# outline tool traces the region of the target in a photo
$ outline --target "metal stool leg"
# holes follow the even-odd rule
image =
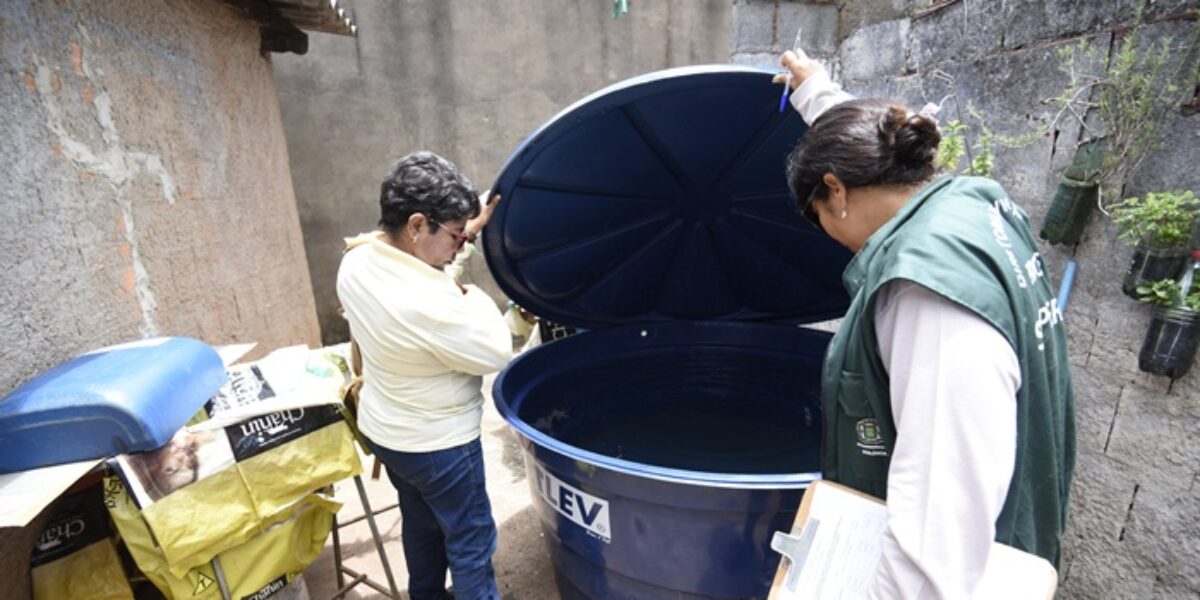
[[[374,514],[371,508],[370,503],[361,476],[356,475],[354,478],[363,508],[376,546],[378,551],[391,593],[392,598],[399,600],[400,596],[394,578],[386,553],[383,541],[379,533]]]
[[[343,586],[337,590],[333,596],[331,596],[329,600],[337,600],[344,597],[351,589],[360,583],[368,583],[366,574],[356,574],[348,585]],[[386,590],[377,590],[384,594],[387,594]]]
[[[346,587],[344,574],[342,568],[342,558],[340,544],[338,517],[334,513],[332,527],[333,549],[337,585],[339,590]]]
[[[231,600],[229,589],[219,562],[215,556],[211,561],[211,562],[221,595],[224,600]]]

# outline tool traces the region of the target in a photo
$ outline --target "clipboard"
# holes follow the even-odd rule
[[[886,526],[886,504],[881,500],[839,484],[822,480],[814,483],[806,491],[790,533],[776,532],[771,546],[783,556],[767,600],[819,600],[864,598],[882,553],[881,542]],[[974,596],[974,600],[1053,600],[1058,580],[1055,568],[1043,558],[1000,543],[994,543],[984,574]]]

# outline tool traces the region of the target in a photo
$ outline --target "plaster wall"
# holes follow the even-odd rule
[[[1078,455],[1060,574],[1061,598],[1180,598],[1200,596],[1200,446],[1192,440],[1200,424],[1200,365],[1176,382],[1137,370],[1138,353],[1149,321],[1149,308],[1124,296],[1119,288],[1131,249],[1117,241],[1113,225],[1097,211],[1081,244],[1071,247],[1042,244],[1040,249],[1054,279],[1060,282],[1067,259],[1078,261],[1078,274],[1066,309],[1078,426]],[[1126,42],[1137,0],[1072,1],[1068,0],[868,0],[836,3],[774,0],[739,0],[734,6],[733,61],[752,61],[763,47],[788,45],[795,29],[772,28],[784,14],[808,15],[799,22],[807,29],[824,27],[830,10],[836,11],[837,49],[809,51],[826,60],[846,89],[855,95],[892,97],[914,107],[944,100],[941,121],[958,117],[977,130],[981,122],[966,109],[971,104],[995,133],[1014,137],[1053,122],[1055,109],[1045,102],[1067,87],[1068,75],[1059,68],[1062,47],[1085,40],[1108,52]],[[1079,126],[1066,121],[1026,146],[997,148],[992,174],[1029,213],[1036,232],[1047,213],[1058,178],[1080,137]],[[1163,128],[1162,144],[1128,180],[1123,197],[1170,189],[1200,190],[1200,172],[1193,166],[1200,153],[1200,117],[1175,110]],[[1176,61],[1182,56],[1179,43],[1196,33],[1197,4],[1192,0],[1146,2],[1145,41],[1174,40]]]
[[[0,4],[0,106],[0,205],[4,208],[0,236],[3,279],[0,294],[0,392],[6,392],[41,371],[79,353],[104,345],[155,335],[188,335],[213,344],[254,341],[264,350],[297,343],[319,343],[316,320],[270,58],[260,54],[258,26],[216,0],[8,0]]]
[[[506,158],[526,135],[566,106],[592,92],[629,77],[673,66],[728,62],[730,2],[722,0],[674,0],[630,3],[629,12],[614,20],[610,2],[561,0],[457,1],[408,0],[378,3],[359,0],[348,3],[360,27],[357,38],[311,34],[309,55],[277,57],[276,72],[298,206],[324,341],[330,343],[348,340],[348,327],[338,314],[335,281],[345,236],[371,230],[379,217],[379,185],[394,160],[419,148],[437,152],[458,165],[481,191],[488,188]],[[481,254],[469,260],[466,277],[503,302],[503,295],[491,280]]]

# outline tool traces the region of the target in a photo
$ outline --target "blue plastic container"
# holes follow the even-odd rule
[[[765,598],[780,557],[768,548],[772,532],[789,529],[805,487],[819,475],[821,413],[817,395],[820,365],[829,334],[797,328],[741,323],[664,323],[593,331],[557,341],[520,356],[497,380],[494,393],[500,413],[520,434],[535,504],[544,524],[562,596],[566,599]]]
[[[157,448],[166,443],[218,390],[227,378],[220,356],[210,346],[188,337],[150,339],[104,348],[76,357],[34,378],[0,400],[0,474]]]
[[[588,331],[538,347],[512,363],[495,381],[494,395],[499,411],[521,436],[531,491],[548,540],[560,592],[565,599],[765,598],[780,557],[768,547],[773,531],[789,528],[805,487],[819,475],[821,413],[818,395],[821,363],[830,335],[798,326],[842,315],[848,303],[839,277],[851,255],[799,216],[783,175],[787,154],[806,129],[797,114],[777,112],[778,89],[768,71],[727,66],[666,70],[624,82],[585,98],[541,127],[512,155],[493,188],[504,197],[483,237],[491,273],[509,296],[535,314]]]

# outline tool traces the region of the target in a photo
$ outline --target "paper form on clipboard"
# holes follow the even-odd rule
[[[768,600],[864,600],[882,554],[881,542],[887,527],[886,505],[878,499],[832,482],[819,481],[808,487],[790,535],[782,538],[783,532],[777,532],[771,547],[787,549],[786,556],[795,556],[796,565],[789,559],[782,560]],[[978,600],[1051,600],[1057,586],[1057,573],[1049,562],[1039,557],[999,543],[994,543],[984,575],[974,597]]]

